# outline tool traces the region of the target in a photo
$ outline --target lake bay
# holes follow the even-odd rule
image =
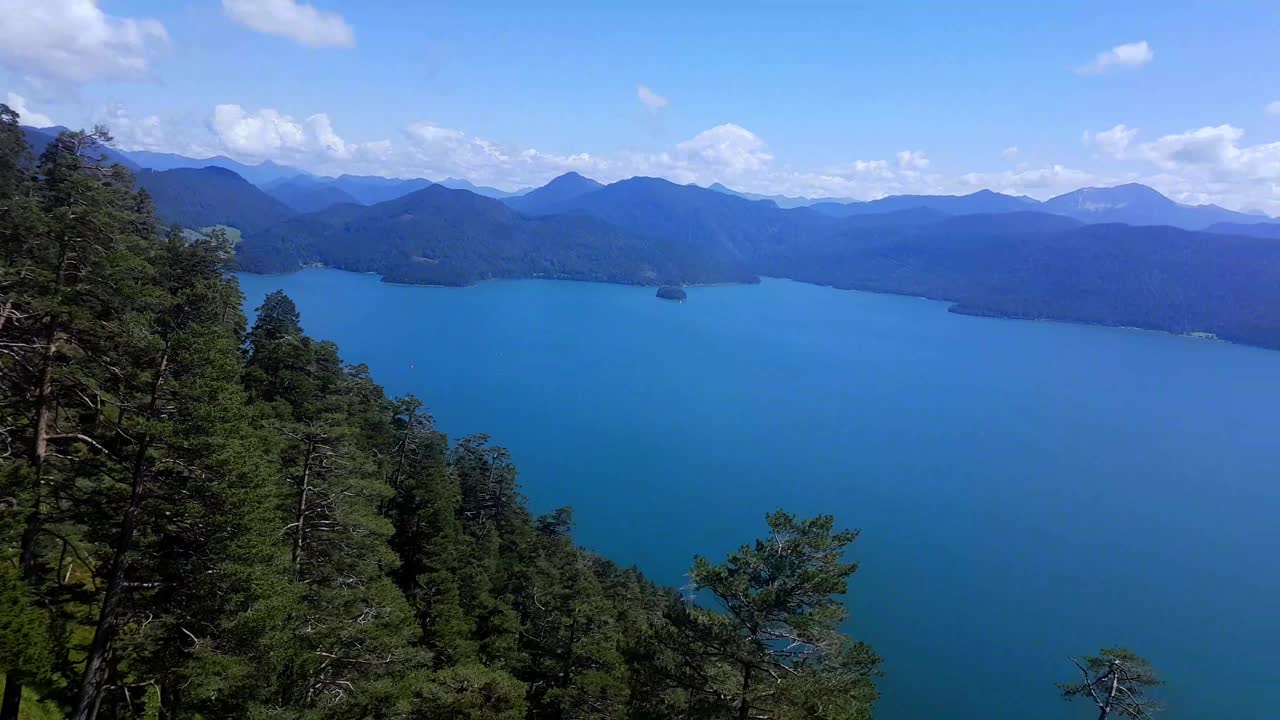
[[[663,583],[680,586],[695,553],[715,558],[762,532],[764,512],[780,507],[802,514],[833,513],[840,525],[863,530],[853,553],[862,566],[851,583],[850,630],[886,658],[877,716],[894,720],[1092,717],[1087,708],[1060,701],[1053,683],[1075,679],[1068,657],[1119,644],[1146,656],[1168,679],[1169,719],[1273,717],[1280,700],[1280,352],[1131,330],[959,316],[928,300],[832,290],[778,279],[752,285],[691,288],[686,303],[658,300],[652,288],[532,280],[492,282],[464,289],[388,285],[369,275],[311,269],[286,276],[239,275],[250,313],[270,290],[284,289],[298,304],[307,333],[338,343],[347,362],[366,363],[389,393],[419,395],[451,438],[483,431],[511,451],[534,511],[572,505],[580,543]]]

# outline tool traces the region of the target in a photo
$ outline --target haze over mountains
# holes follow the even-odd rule
[[[150,192],[163,221],[194,228],[227,224],[244,232],[237,252],[242,270],[281,273],[312,265],[375,273],[396,282],[460,286],[491,278],[539,277],[641,284],[686,284],[753,281],[762,276],[776,276],[839,287],[924,296],[952,301],[956,312],[1032,319],[1042,318],[1206,334],[1257,345],[1280,348],[1280,222],[1215,206],[1184,206],[1141,184],[1081,189],[1044,201],[983,190],[967,195],[903,195],[858,203],[763,197],[639,176],[607,185],[570,172],[539,188],[511,194],[452,178],[441,181],[360,176],[318,177],[281,165],[243,166],[228,158],[195,159],[149,153],[114,153],[108,158],[134,166],[138,185]],[[237,173],[237,168],[260,180],[255,183]]]

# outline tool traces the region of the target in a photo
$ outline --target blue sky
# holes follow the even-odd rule
[[[506,188],[539,183],[570,169],[608,181],[643,173],[703,184],[718,181],[750,191],[866,198],[901,192],[968,192],[983,187],[1044,197],[1082,185],[1142,181],[1182,200],[1280,212],[1280,9],[1272,2],[1158,2],[640,3],[418,2],[310,0],[0,0],[0,97],[35,118],[73,126],[106,121],[123,147],[284,162],[325,174],[349,172],[465,178]]]

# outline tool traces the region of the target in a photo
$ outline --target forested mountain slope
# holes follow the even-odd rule
[[[1207,232],[1223,234],[1268,238],[1275,240],[1280,240],[1280,222],[1251,222],[1247,223],[1227,222],[1225,223],[1217,223],[1208,227]]]
[[[162,171],[144,170],[137,172],[135,180],[138,188],[149,193],[160,217],[164,222],[190,228],[197,228],[219,225],[235,227],[245,233],[252,233],[296,215],[295,211],[231,171],[223,168],[211,166],[197,169],[183,168]]]
[[[809,206],[814,210],[837,217],[874,214],[915,209],[927,209],[955,215],[1024,212],[1037,210],[1039,203],[1031,198],[1023,196],[1013,196],[985,190],[965,195],[908,195],[890,196],[876,200],[850,203],[822,202]]]
[[[1146,328],[1178,333],[1207,332],[1232,341],[1280,349],[1280,245],[1273,240],[1187,231],[1166,226],[1081,225],[1067,218],[1030,213],[1020,215],[962,216],[905,228],[898,222],[878,226],[873,222],[790,248],[762,260],[762,266],[783,277],[839,287],[923,296],[955,302],[957,312],[1029,319],[1047,319]]]
[[[392,281],[463,286],[484,279],[510,277],[544,277],[642,284],[691,283],[725,280],[752,281],[755,276],[738,264],[727,270],[682,244],[660,237],[645,237],[584,214],[532,218],[521,215],[496,200],[435,185],[400,198],[368,207],[342,206],[295,218],[249,236],[238,250],[241,268],[257,272],[281,272],[316,263],[356,271],[377,272]]]
[[[320,183],[305,177],[297,177],[270,185],[266,192],[300,214],[320,211],[335,205],[346,204],[363,204],[353,196],[334,183]]]
[[[545,185],[518,196],[505,198],[504,202],[510,207],[523,213],[533,215],[544,214],[558,205],[603,187],[600,183],[573,172],[556,177]]]

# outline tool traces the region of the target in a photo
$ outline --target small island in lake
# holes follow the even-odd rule
[[[670,300],[682,301],[686,299],[687,295],[683,288],[676,286],[665,285],[658,288],[656,295],[659,298]]]

